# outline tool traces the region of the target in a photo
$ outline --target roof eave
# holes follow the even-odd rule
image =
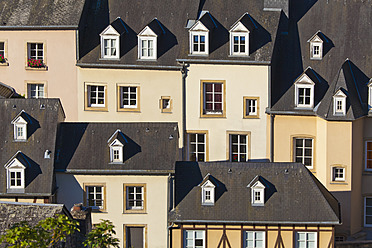
[[[65,25],[61,26],[57,25],[52,25],[50,26],[0,26],[0,30],[76,30],[78,29],[78,25]]]
[[[171,222],[178,223],[201,223],[206,224],[213,223],[224,224],[222,223],[233,224],[284,224],[293,225],[291,224],[300,225],[339,225],[343,224],[339,221],[238,221],[218,220],[171,220]]]

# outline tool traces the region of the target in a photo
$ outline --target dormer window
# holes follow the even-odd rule
[[[27,139],[27,129],[28,119],[26,114],[23,109],[12,121],[11,124],[13,124],[14,128],[14,140],[17,141],[26,141]]]
[[[138,35],[138,59],[143,60],[156,60],[157,58],[157,49],[158,43],[160,36],[165,34],[165,30],[161,24],[157,19],[158,18],[154,18]]]
[[[233,24],[229,32],[230,32],[230,55],[233,56],[248,56],[249,54],[249,40],[250,30],[254,30],[257,26],[255,22],[253,20],[248,13],[246,13],[241,17],[240,17],[238,21]]]
[[[323,58],[324,46],[325,43],[329,43],[329,41],[321,31],[319,31],[313,35],[308,41],[310,44],[310,59],[319,60],[320,60]]]
[[[127,32],[124,22],[119,18],[118,18],[113,22],[103,31],[102,31],[100,35],[101,39],[101,58],[104,59],[119,59],[120,57],[120,36],[126,32]]]
[[[369,112],[372,112],[372,77],[369,81],[368,86],[368,106]]]
[[[301,75],[295,82],[295,107],[298,108],[303,108],[305,109],[314,107],[314,86],[315,84],[307,74],[311,69],[309,67],[305,72],[301,74]]]
[[[216,185],[211,181],[211,177],[209,173],[204,178],[201,184],[200,183],[201,189],[202,205],[214,205],[215,201],[215,191]]]
[[[265,188],[264,184],[261,180],[260,176],[257,176],[246,186],[251,188],[251,202],[252,206],[264,206],[265,200]]]
[[[209,53],[209,37],[210,31],[217,27],[215,22],[211,15],[210,15],[208,11],[202,11],[202,12],[199,19],[192,25],[189,31],[190,54],[193,55],[208,55]]]
[[[340,88],[333,97],[333,114],[337,116],[345,116],[346,112],[346,95]]]
[[[29,165],[27,160],[23,154],[19,151],[9,160],[9,162],[4,166],[7,172],[6,174],[7,176],[7,193],[24,193],[25,183],[25,172],[26,166],[28,166]]]
[[[110,138],[108,141],[110,152],[110,162],[113,163],[123,163],[123,149],[126,142],[127,144],[127,141],[125,137],[122,132],[118,129]]]

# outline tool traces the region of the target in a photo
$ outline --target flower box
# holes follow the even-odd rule
[[[28,59],[27,66],[33,68],[44,68],[45,66],[42,59]]]
[[[3,55],[0,55],[0,63],[6,63],[6,60]]]

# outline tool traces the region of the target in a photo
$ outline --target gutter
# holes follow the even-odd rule
[[[275,222],[269,221],[235,221],[215,220],[184,220],[180,221],[173,221],[173,223],[195,223],[212,224],[216,223],[217,224],[263,224],[269,224],[274,225],[279,224],[294,225],[292,224],[299,225],[341,225],[341,223],[336,221],[321,221],[315,222],[317,221],[310,222],[306,222],[286,221],[279,221]]]
[[[189,65],[184,62],[182,62],[182,67],[181,71],[182,75],[182,99],[182,128],[183,142],[182,157],[182,161],[185,161],[186,159],[186,150],[185,152],[186,144],[186,123],[187,119],[186,114],[187,109],[186,104],[186,86],[187,70],[188,72],[187,68]]]
[[[0,30],[73,30],[78,29],[78,25],[70,25],[62,26],[53,25],[49,26],[0,26]]]
[[[82,169],[69,169],[65,170],[61,169],[55,169],[55,171],[60,173],[62,172],[68,174],[73,174],[94,175],[143,175],[169,175],[170,173],[174,173],[174,171],[172,170],[160,170],[156,171],[142,170],[110,170],[88,169],[90,170]]]
[[[52,194],[48,193],[0,193],[0,196],[13,197],[31,196],[35,196],[48,197],[52,196]]]
[[[149,70],[153,69],[158,70],[177,70],[177,71],[182,69],[182,66],[167,66],[147,65],[134,65],[114,64],[109,64],[89,63],[83,63],[79,62],[75,65],[84,68],[103,68],[122,69],[136,69]]]
[[[315,112],[305,112],[289,111],[275,111],[274,109],[274,111],[270,109],[267,109],[266,112],[267,114],[282,115],[293,115],[310,116],[317,116]]]
[[[204,64],[226,64],[245,65],[269,65],[272,63],[269,61],[248,61],[230,60],[215,60],[197,59],[176,59],[177,62],[181,63],[185,63]]]

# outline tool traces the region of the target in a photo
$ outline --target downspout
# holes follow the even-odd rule
[[[172,180],[172,175],[173,174],[169,173],[168,178],[168,189],[167,206],[167,232],[168,236],[167,241],[167,247],[169,248],[170,246],[170,228],[172,228],[174,224],[173,222],[170,226],[168,226],[169,220],[169,213],[171,209],[173,209],[174,204],[173,203],[174,196],[174,192]],[[171,190],[171,186],[172,188],[172,192],[169,190]],[[169,199],[172,197],[172,200]],[[172,183],[172,186],[171,185]],[[173,205],[170,205],[171,204]]]
[[[183,138],[182,157],[182,161],[185,161],[186,159],[186,116],[186,84],[187,70],[187,66],[184,61],[183,63],[182,61],[182,67],[181,71],[182,75],[182,132]]]
[[[273,162],[274,162],[274,126],[275,114],[270,114],[270,161]]]

